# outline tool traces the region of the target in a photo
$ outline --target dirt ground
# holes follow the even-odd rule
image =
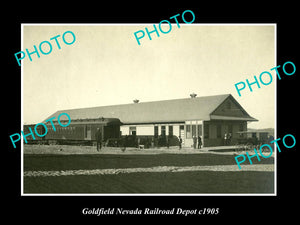
[[[234,158],[237,154],[230,146],[198,149],[184,148],[180,150],[176,147],[153,149],[147,149],[127,148],[124,152],[119,148],[105,147],[98,153],[95,146],[40,145],[24,145],[23,151],[24,155],[23,175],[24,179],[24,193],[96,193],[100,194],[109,193],[274,193],[274,158],[270,157],[259,161],[254,156],[252,166],[247,160],[241,165],[243,169],[239,170]]]
[[[242,153],[237,153],[234,146],[205,147],[200,149],[186,148],[179,149],[176,145],[169,148],[164,147],[158,148],[141,149],[129,147],[127,147],[125,151],[122,151],[121,148],[115,147],[106,147],[102,148],[98,153],[96,146],[82,146],[60,145],[32,145],[24,144],[23,153],[26,154],[163,154],[167,153],[176,154],[210,154],[238,155]],[[254,153],[253,151],[250,151],[249,154]]]

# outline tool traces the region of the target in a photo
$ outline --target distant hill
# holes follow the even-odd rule
[[[274,128],[264,128],[260,129],[248,128],[248,131],[253,132],[268,132],[268,134],[273,136],[273,138],[275,133],[274,132]]]

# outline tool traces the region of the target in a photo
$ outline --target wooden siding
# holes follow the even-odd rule
[[[204,121],[204,125],[205,129],[208,129],[208,136],[203,136],[204,138],[204,145],[205,147],[214,146],[220,146],[224,145],[224,139],[225,133],[230,133],[232,134],[231,143],[229,144],[233,145],[237,143],[238,139],[243,138],[238,132],[242,129],[245,131],[246,129],[247,131],[247,122],[245,121],[232,121],[216,120],[214,121]],[[221,135],[222,136],[218,137],[217,132],[217,127],[220,126],[221,128]]]
[[[232,97],[228,97],[220,106],[216,108],[216,109],[211,115],[229,116],[232,117],[243,117],[248,118],[249,116],[246,112]]]

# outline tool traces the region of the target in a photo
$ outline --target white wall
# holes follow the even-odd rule
[[[158,131],[159,131],[158,135],[161,135],[161,126],[165,126],[166,128],[166,135],[170,134],[169,133],[169,125],[173,126],[173,135],[178,136],[179,136],[179,125],[177,124],[159,124],[155,125],[151,124],[152,125],[122,125],[120,128],[121,133],[122,131],[122,135],[129,135],[129,127],[136,127],[136,134],[139,135],[149,135],[153,136],[154,134],[154,126],[158,126]]]
[[[137,135],[154,135],[154,126],[152,125],[146,125],[142,126],[138,125],[140,126],[136,126],[137,130]]]
[[[120,130],[122,135],[129,135],[129,126],[125,125],[124,126],[120,126]]]
[[[177,138],[180,134],[179,133],[179,125],[173,125],[173,135],[177,136]]]
[[[122,131],[122,135],[129,135],[129,127],[136,127],[136,134],[139,135],[154,135],[154,126],[152,125],[122,125],[120,128],[121,133]]]

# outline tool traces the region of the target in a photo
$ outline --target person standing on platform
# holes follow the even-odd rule
[[[198,136],[198,149],[201,149],[202,143],[202,141],[201,136]]]
[[[126,134],[123,140],[123,144],[121,145],[123,145],[121,149],[123,153],[124,152],[125,152],[127,145],[128,141],[128,137]]]
[[[169,137],[167,135],[166,140],[166,145],[169,150]]]
[[[227,140],[228,136],[227,132],[225,132],[224,137],[224,145],[227,146]]]
[[[227,145],[230,145],[231,143],[232,134],[230,133],[229,132],[227,139]]]
[[[97,128],[96,137],[97,145],[97,149],[98,153],[100,148],[101,151],[102,145],[102,134],[100,130],[100,128]]]
[[[197,138],[194,134],[193,139],[193,148],[196,149],[197,143]]]
[[[179,138],[179,151],[182,147],[182,139],[180,135]]]

